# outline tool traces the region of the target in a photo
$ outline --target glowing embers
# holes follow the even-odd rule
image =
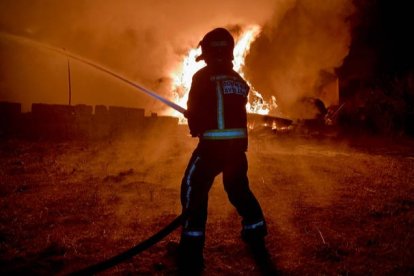
[[[172,84],[173,97],[175,98],[172,100],[182,106],[186,106],[189,91],[191,86],[192,76],[200,69],[206,65],[204,61],[196,62],[195,58],[201,54],[201,48],[194,48],[189,51],[188,55],[184,58],[183,62],[177,70],[172,73],[173,85]],[[246,28],[238,38],[236,42],[233,54],[234,58],[233,63],[235,71],[245,78],[243,71],[242,72],[245,62],[245,58],[249,52],[251,43],[253,42],[261,31],[259,26],[255,25]],[[246,106],[246,110],[250,113],[255,113],[264,115],[269,114],[270,110],[277,108],[276,99],[273,95],[269,102],[265,101],[261,94],[247,81],[250,87],[249,101]],[[180,123],[185,123],[185,119],[182,114],[172,110],[170,115],[179,117]]]
[[[247,111],[250,113],[254,113],[264,115],[268,115],[270,111],[270,110],[275,109],[278,107],[276,101],[276,97],[272,96],[270,102],[264,100],[261,94],[255,90],[251,86],[251,92],[249,96],[249,101],[246,106]]]

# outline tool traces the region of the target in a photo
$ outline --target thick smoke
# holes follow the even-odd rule
[[[167,97],[171,96],[171,72],[178,66],[189,49],[195,47],[206,32],[217,26],[242,26],[253,24],[264,26],[264,30],[252,48],[252,52],[248,58],[248,77],[254,86],[266,96],[276,95],[282,106],[287,106],[300,96],[311,92],[321,70],[330,70],[339,65],[346,54],[349,41],[348,30],[343,19],[350,13],[345,0],[324,2],[318,1],[268,0],[252,1],[192,1],[188,0],[118,1],[109,0],[73,1],[59,1],[47,0],[27,1],[5,0],[0,2],[0,32],[18,35],[61,48],[102,65]],[[18,43],[0,36],[0,100],[5,100],[22,102],[26,111],[32,102],[68,103],[67,58],[61,55],[37,48],[27,43]],[[72,103],[119,105],[142,107],[152,111],[159,111],[165,106],[106,75],[76,61],[71,61],[72,93]]]
[[[251,52],[246,61],[246,75],[255,86],[265,97],[272,95],[276,96],[280,108],[283,113],[295,117],[302,113],[298,104],[305,97],[321,98],[328,104],[329,96],[324,98],[323,92],[320,88],[324,82],[334,79],[334,70],[341,65],[348,52],[351,39],[348,18],[353,10],[352,1],[345,0],[329,1],[304,0],[291,1],[292,5],[283,11],[274,15],[272,19],[265,24],[262,34],[253,44]]]
[[[51,0],[25,1],[6,0],[0,2],[0,31],[19,35],[59,47],[98,63],[168,97],[170,93],[170,73],[179,64],[189,48],[196,46],[204,33],[214,27],[232,24],[262,24],[272,15],[272,11],[276,5],[276,1],[208,1],[198,2],[186,0],[174,1],[137,1],[133,0],[125,1],[55,1]],[[39,102],[67,103],[67,58],[45,51],[40,51],[31,45],[19,45],[0,36],[1,61],[0,99],[30,103]],[[72,104],[80,103],[137,106],[155,110],[160,107],[158,103],[147,96],[137,93],[107,76],[77,62],[71,62],[73,91]]]

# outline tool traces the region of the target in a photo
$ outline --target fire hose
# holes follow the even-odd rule
[[[133,257],[143,251],[154,245],[173,231],[180,226],[182,221],[187,217],[187,212],[185,212],[178,216],[170,223],[158,232],[147,239],[127,250],[121,253],[101,262],[72,273],[69,275],[91,275],[105,270]],[[122,81],[156,99],[162,102],[185,115],[186,109],[170,101],[154,92],[123,77],[103,67],[83,59],[74,55],[63,52],[58,49],[52,48],[51,50],[57,51],[60,53],[65,54],[69,57],[78,60],[108,74]]]
[[[106,260],[71,273],[68,275],[91,275],[102,271],[112,267],[132,257],[154,245],[173,231],[180,226],[182,221],[188,216],[188,212],[184,212],[178,216],[171,222],[161,230],[142,242],[125,251]],[[1,35],[14,40],[26,42],[36,46],[41,47],[66,56],[81,62],[110,75],[120,80],[146,94],[160,101],[176,110],[182,114],[186,114],[186,109],[174,103],[152,91],[138,84],[131,81],[126,78],[90,61],[55,47],[26,38],[14,35],[3,33],[0,32]]]
[[[179,112],[185,115],[186,109],[165,98],[150,90],[142,86],[127,79],[119,74],[117,74],[101,66],[81,58],[72,54],[64,52],[58,49],[51,48],[51,50],[57,51],[62,54],[64,54],[73,59],[77,60],[97,69],[110,75],[126,83],[144,93],[158,100],[171,107]]]
[[[188,212],[184,212],[184,213],[176,217],[173,221],[158,232],[153,235],[147,239],[143,241],[131,248],[121,253],[101,262],[71,273],[68,275],[92,275],[110,268],[120,263],[133,257],[139,253],[145,250],[154,245],[173,231],[180,226],[182,221],[188,216]]]
[[[160,101],[176,110],[181,113],[185,115],[186,109],[169,100],[146,88],[136,83],[131,81],[120,74],[118,74],[102,66],[76,55],[69,52],[64,49],[61,49],[27,38],[2,32],[0,32],[0,36],[2,36],[15,41],[28,43],[32,45],[52,51],[73,59],[90,66],[98,70],[108,74],[116,78],[146,94]]]
[[[112,267],[132,257],[154,245],[181,225],[182,220],[186,217],[186,213],[184,213],[176,217],[172,222],[150,237],[129,249],[121,253],[101,262],[72,273],[70,275],[91,275],[102,271]],[[83,59],[71,54],[65,53],[67,56],[87,64],[116,78],[122,81],[156,99],[166,104],[181,113],[185,115],[186,109],[170,101],[154,92],[123,77],[103,67]],[[51,49],[56,51],[58,49]]]

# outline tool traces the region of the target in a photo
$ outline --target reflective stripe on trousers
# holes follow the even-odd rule
[[[254,230],[259,228],[264,227],[264,221],[263,220],[256,223],[243,225],[243,229],[246,230]]]
[[[191,178],[195,170],[197,162],[201,159],[200,158],[198,155],[194,160],[190,167],[188,174],[186,178],[186,188],[187,188],[186,192],[186,196],[185,197],[186,199],[185,206],[187,210],[190,204],[191,192],[192,189],[191,184]],[[185,222],[185,227],[189,226],[188,225],[188,218]]]
[[[204,236],[204,232],[202,231],[198,231],[184,230],[182,234],[185,236],[190,237],[202,237]]]

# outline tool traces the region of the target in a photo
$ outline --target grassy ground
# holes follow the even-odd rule
[[[0,273],[51,274],[65,274],[107,258],[129,248],[168,224],[180,212],[179,189],[181,178],[196,141],[182,134],[153,140],[134,137],[125,137],[109,141],[93,142],[53,142],[2,141],[0,147]],[[414,141],[383,141],[368,139],[358,141],[315,139],[264,135],[251,137],[248,155],[251,187],[263,208],[269,228],[267,245],[275,264],[286,275],[368,275],[372,274],[413,275],[414,268]],[[205,275],[244,275],[259,274],[255,264],[239,237],[240,219],[228,201],[219,176],[210,193],[209,215],[205,253],[206,263]],[[134,258],[103,273],[108,275],[117,274],[174,274],[175,268],[168,249],[180,238],[178,229],[158,244]]]

